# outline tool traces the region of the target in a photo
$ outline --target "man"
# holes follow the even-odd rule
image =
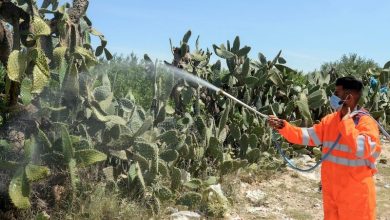
[[[351,110],[358,110],[357,104],[361,96],[363,88],[362,82],[352,77],[343,77],[336,80],[336,86],[334,94],[330,99],[330,103],[335,112],[324,117],[319,124],[315,124],[312,128],[301,128],[293,126],[286,121],[273,116],[269,117],[269,124],[291,143],[314,146],[319,145],[323,146],[322,153],[326,154],[336,141],[339,135],[341,135],[336,146],[328,157],[323,161],[321,171],[321,177],[323,196],[324,219],[328,220],[339,219],[343,220],[346,219],[356,220],[365,219],[372,220],[376,219],[376,199],[375,184],[372,176],[377,172],[375,165],[375,161],[379,156],[381,150],[378,127],[375,121],[368,116],[363,114],[351,114]]]

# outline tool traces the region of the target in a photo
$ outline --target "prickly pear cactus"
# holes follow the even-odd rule
[[[159,168],[158,170],[160,175],[164,177],[169,177],[169,170],[167,165],[166,162],[165,162],[161,160],[159,160],[158,168]]]
[[[202,200],[202,195],[198,193],[194,192],[188,192],[184,194],[177,200],[176,204],[180,205],[184,205],[189,207],[192,208],[199,206]]]
[[[142,172],[142,171],[138,163],[138,161],[130,166],[128,173],[128,184],[130,185],[130,189],[132,189],[132,191],[133,195],[138,196],[142,196],[146,191],[146,186]]]
[[[152,160],[153,161],[157,159],[158,157],[158,152],[159,150],[156,144],[152,143],[140,142],[135,142],[134,147],[134,151],[148,160]]]
[[[255,148],[248,151],[248,152],[246,156],[246,157],[250,163],[255,163],[259,161],[261,157],[261,152],[259,148]]]
[[[177,160],[179,156],[179,154],[176,150],[170,149],[169,149],[165,151],[160,154],[160,158],[165,161],[167,162],[171,162]]]
[[[172,191],[168,188],[164,186],[158,186],[156,190],[155,188],[155,193],[158,198],[163,201],[166,200],[172,199],[173,195]]]
[[[223,158],[223,152],[221,146],[221,145],[218,139],[214,137],[211,137],[210,140],[209,145],[207,149],[207,155],[211,156],[219,160],[222,160]]]
[[[171,171],[171,189],[174,191],[178,189],[180,187],[181,183],[181,173],[180,169],[179,169],[175,167],[173,167]]]

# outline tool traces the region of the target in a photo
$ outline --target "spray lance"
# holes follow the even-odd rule
[[[331,147],[329,151],[321,157],[321,160],[320,160],[313,166],[307,169],[303,169],[296,166],[293,161],[290,160],[285,154],[282,148],[280,143],[277,141],[276,137],[276,133],[274,130],[272,134],[272,139],[279,153],[287,164],[292,168],[299,171],[304,172],[309,172],[313,170],[321,164],[330,154],[336,146],[338,143],[341,137],[341,135],[339,135],[334,143]],[[239,100],[233,96],[226,92],[221,89],[218,89],[217,92],[218,95],[222,95],[226,97],[231,99],[256,114],[268,120],[269,116],[259,112],[253,108]],[[361,114],[366,115],[370,117],[377,123],[379,128],[384,136],[390,141],[390,137],[389,133],[385,130],[381,124],[377,121],[367,112],[357,110],[357,111],[352,112],[351,115]]]
[[[266,119],[270,118],[269,117],[268,115],[258,112],[258,111],[246,104],[236,98],[228,93],[227,93],[221,89],[220,88],[217,92],[218,95],[223,95],[229,98],[243,106],[250,110],[256,114]]]

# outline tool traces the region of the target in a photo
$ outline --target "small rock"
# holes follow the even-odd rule
[[[208,200],[211,201],[220,202],[228,204],[228,200],[225,196],[223,192],[220,184],[215,184],[217,185],[212,185],[207,189],[208,193]]]
[[[313,159],[308,155],[302,155],[302,159],[306,161],[312,161]]]
[[[390,188],[390,184],[386,184],[385,183],[384,188],[389,189]]]
[[[242,218],[238,216],[238,215],[234,213],[231,214],[227,213],[229,214],[225,214],[223,219],[226,220],[242,220]]]
[[[265,198],[265,193],[260,190],[256,190],[252,191],[247,191],[246,194],[246,198],[247,198],[253,203],[257,203]]]
[[[177,208],[171,207],[167,207],[166,210],[166,214],[170,214],[177,213],[179,210]]]
[[[240,185],[241,188],[247,188],[251,185],[250,184],[243,182],[241,182]]]
[[[191,176],[190,173],[184,170],[180,170],[181,172],[181,182],[184,183],[185,183],[191,180]]]
[[[240,189],[241,193],[244,193],[246,190],[250,185],[249,184],[244,182],[240,182]]]
[[[260,217],[266,217],[267,215],[268,212],[269,214],[269,209],[265,207],[247,207],[247,212],[258,215]]]
[[[318,203],[317,203],[312,206],[315,208],[320,208],[322,206]]]
[[[320,172],[316,171],[316,170],[309,172],[300,172],[293,169],[289,167],[287,167],[287,169],[295,173],[297,173],[295,174],[304,178],[317,181],[320,180]],[[305,168],[304,166],[303,168]]]
[[[200,220],[201,218],[201,217],[198,213],[189,211],[180,211],[175,213],[170,216],[170,220]]]

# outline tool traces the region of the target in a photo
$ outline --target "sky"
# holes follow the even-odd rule
[[[196,37],[200,35],[200,48],[212,50],[212,44],[220,45],[228,40],[232,43],[236,36],[240,36],[241,44],[251,46],[250,58],[257,58],[260,51],[270,60],[282,49],[282,55],[287,61],[287,65],[298,70],[311,71],[320,67],[322,63],[337,60],[344,54],[355,53],[363,57],[374,60],[382,66],[390,59],[390,1],[386,0],[290,0],[269,1],[259,0],[243,0],[239,1],[225,0],[200,0],[194,1],[162,0],[113,0],[109,1],[91,0],[88,10],[88,15],[92,21],[94,27],[103,33],[108,40],[108,49],[114,53],[121,54],[129,54],[133,52],[139,56],[146,53],[153,59],[172,61],[172,56],[168,39],[172,38],[173,45],[179,46],[180,41],[187,30],[192,30],[190,45],[194,48]]]

